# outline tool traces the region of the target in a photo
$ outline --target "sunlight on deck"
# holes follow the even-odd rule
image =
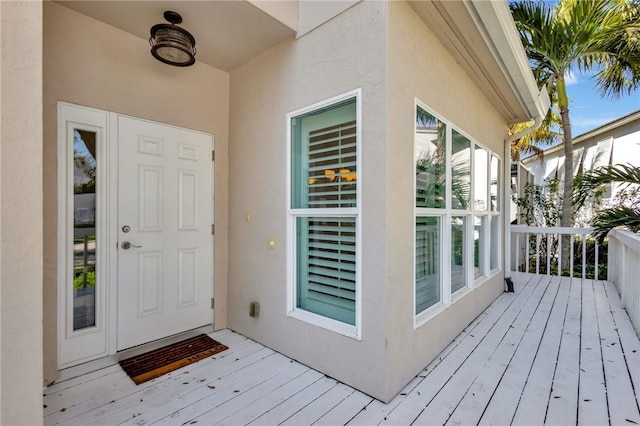
[[[482,424],[507,425],[556,424],[611,425],[640,424],[638,393],[640,386],[640,343],[613,285],[608,282],[514,273],[516,293],[504,293],[468,327],[387,405],[229,330],[212,333],[212,337],[230,347],[227,351],[136,387],[117,365],[52,385],[45,390],[45,425],[127,424],[136,425],[227,424],[231,425],[316,424],[339,425]]]

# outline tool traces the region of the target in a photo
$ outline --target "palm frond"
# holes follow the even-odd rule
[[[636,0],[561,0],[555,5],[551,2],[523,0],[510,3],[510,8],[532,69],[540,85],[561,77],[566,72],[575,68],[585,72],[593,71],[600,96],[615,98],[623,95],[627,95],[640,88],[640,2]],[[553,85],[547,87],[552,91]]]
[[[543,158],[544,148],[560,143],[562,140],[562,135],[558,130],[561,124],[561,118],[554,108],[550,108],[541,125],[538,129],[516,140],[511,142],[511,152],[513,161],[520,161],[522,155],[533,154],[539,158]],[[514,135],[534,125],[534,122],[530,121],[515,124],[509,127],[508,135]]]
[[[640,209],[627,206],[618,206],[607,209],[601,210],[593,221],[591,226],[594,228],[593,235],[601,240],[613,229],[619,227],[625,228],[635,233],[640,232]]]
[[[606,166],[600,167],[592,171],[584,173],[575,177],[573,185],[572,202],[577,209],[581,208],[590,197],[602,192],[602,188],[609,184],[615,183],[632,184],[636,184],[640,185],[640,167],[635,167],[630,164],[617,164],[619,165]]]

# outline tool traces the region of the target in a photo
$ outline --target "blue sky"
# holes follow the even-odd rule
[[[574,137],[591,130],[605,123],[640,109],[640,90],[637,90],[631,94],[614,100],[607,98],[600,98],[595,87],[594,79],[587,75],[575,74],[569,76],[567,89],[570,102],[569,108],[572,127],[572,136]]]

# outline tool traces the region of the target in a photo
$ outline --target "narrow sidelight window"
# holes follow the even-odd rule
[[[73,331],[95,326],[96,322],[96,263],[97,242],[96,237],[96,182],[97,175],[96,148],[96,132],[74,129],[73,134],[73,244],[72,254],[73,264]]]

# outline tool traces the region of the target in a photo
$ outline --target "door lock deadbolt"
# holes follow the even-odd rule
[[[126,233],[130,232],[131,229],[130,226],[126,225],[125,224],[122,228],[122,232]]]

